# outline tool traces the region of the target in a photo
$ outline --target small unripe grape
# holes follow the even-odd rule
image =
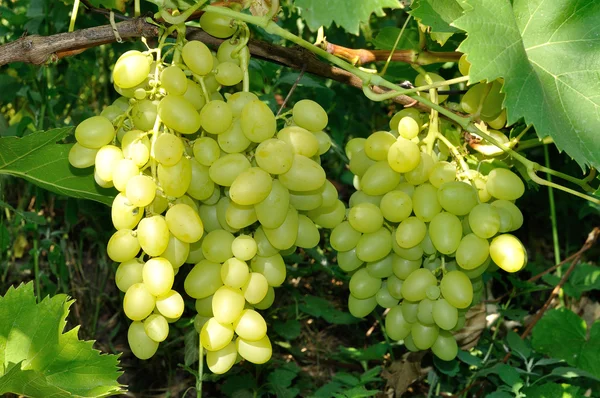
[[[152,313],[155,306],[155,298],[145,285],[142,283],[138,283],[131,285],[124,295],[123,306],[125,314],[129,319],[136,321],[142,320]]]
[[[524,268],[527,263],[527,253],[521,241],[513,235],[509,234],[502,234],[493,239],[490,245],[490,255],[495,264],[499,267],[508,272],[516,272]]]
[[[311,100],[301,100],[296,103],[293,108],[293,120],[297,125],[310,131],[315,132],[322,130],[327,126],[328,121],[328,117],[326,112],[319,104]]]
[[[146,334],[143,322],[134,322],[129,326],[128,333],[128,340],[129,346],[133,354],[138,358],[144,360],[151,358],[157,351],[159,343],[153,340]]]

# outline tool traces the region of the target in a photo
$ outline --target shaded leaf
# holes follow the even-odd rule
[[[524,358],[528,358],[531,353],[531,349],[527,345],[525,341],[519,337],[519,335],[512,331],[509,331],[507,337],[507,342],[510,348]]]
[[[575,398],[584,397],[585,395],[581,392],[579,387],[566,384],[545,383],[547,384],[537,385],[524,388],[523,393],[529,398],[547,398],[554,397],[571,398]]]
[[[551,370],[550,374],[558,376],[565,378],[573,378],[584,377],[596,380],[596,381],[600,381],[600,379],[589,373],[580,369],[569,367],[558,367]]]
[[[440,32],[453,33],[458,31],[458,28],[449,25],[462,15],[463,9],[461,5],[455,0],[418,0],[413,3],[411,12],[410,13],[414,18],[418,20],[423,24],[431,27],[431,32]]]
[[[198,361],[199,357],[199,336],[194,327],[189,332],[185,334],[184,339],[184,365],[189,366]]]
[[[390,50],[394,48],[397,38],[401,31],[401,29],[396,27],[385,27],[370,41],[377,49]],[[417,50],[419,45],[419,35],[416,26],[412,26],[405,29],[395,49],[413,49]]]
[[[273,328],[276,333],[282,337],[287,340],[292,340],[296,338],[300,335],[301,331],[301,325],[299,321],[295,320],[289,320],[285,322],[277,321],[273,323]]]
[[[358,319],[346,312],[341,311],[335,308],[332,303],[322,298],[314,296],[305,296],[302,303],[300,305],[300,310],[307,314],[317,317],[321,317],[327,322],[335,324],[353,324],[361,321]]]

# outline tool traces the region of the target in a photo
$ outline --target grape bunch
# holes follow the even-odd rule
[[[180,318],[185,310],[183,296],[173,288],[176,275],[184,264],[193,264],[182,283],[186,294],[196,300],[194,324],[206,353],[207,366],[215,373],[225,373],[241,358],[260,365],[270,359],[272,351],[265,320],[258,311],[269,308],[275,300],[274,288],[281,285],[287,276],[283,256],[301,248],[314,248],[320,241],[319,225],[333,227],[341,222],[346,210],[320,164],[320,158],[331,146],[330,138],[324,131],[328,122],[327,112],[313,100],[296,101],[289,118],[280,124],[269,107],[255,95],[246,91],[222,94],[219,89],[236,85],[247,77],[249,50],[236,36],[222,43],[215,55],[202,42],[179,39],[174,47],[172,62],[166,62],[156,50],[127,52],[118,59],[113,70],[114,87],[122,96],[100,114],[85,120],[77,126],[69,160],[75,168],[94,167],[95,180],[102,187],[115,187],[119,192],[112,205],[112,220],[116,229],[107,246],[108,257],[119,264],[115,280],[118,288],[125,293],[123,304],[125,315],[133,321],[129,328],[128,339],[132,352],[140,359],[151,358],[169,333],[169,324]],[[237,32],[229,19],[206,12],[200,20],[203,29],[214,36],[226,38]]]
[[[396,113],[390,122],[391,131],[376,131],[367,138],[354,138],[347,143],[346,150],[357,191],[350,197],[347,218],[330,232],[330,245],[338,251],[337,260],[341,269],[350,274],[348,309],[355,317],[365,317],[378,306],[389,309],[385,321],[386,333],[394,340],[403,340],[407,348],[413,351],[431,349],[436,356],[444,360],[452,360],[457,354],[458,347],[452,333],[462,328],[468,308],[480,300],[483,290],[482,273],[496,266],[513,273],[524,267],[527,261],[526,252],[519,239],[509,233],[523,225],[523,215],[514,203],[524,192],[524,182],[509,169],[497,168],[485,176],[474,170],[463,170],[454,162],[445,161],[441,149],[429,154],[419,137],[427,116],[409,108]]]

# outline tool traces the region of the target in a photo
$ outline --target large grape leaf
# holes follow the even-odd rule
[[[32,282],[15,288],[11,286],[4,297],[0,297],[0,394],[11,393],[37,397],[101,397],[121,393],[122,389],[117,379],[122,373],[118,368],[118,355],[103,355],[93,348],[93,341],[80,341],[77,336],[78,327],[62,333],[66,325],[66,317],[73,301],[63,294],[47,297],[37,305]]]
[[[563,150],[578,162],[583,169],[587,165],[598,168],[600,164],[600,0],[514,0],[513,6],[509,0],[467,0],[472,9],[454,22],[455,26],[466,31],[468,36],[459,48],[471,63],[470,81],[491,80],[501,77],[505,79],[504,92],[509,124],[523,117],[528,124],[533,124],[540,137],[551,136],[559,149]]]
[[[334,22],[348,32],[357,35],[359,34],[359,23],[368,21],[370,16],[373,12],[381,14],[384,8],[398,8],[400,4],[397,0],[296,0],[295,5],[302,10],[302,16],[312,31],[316,30],[321,26],[328,28]]]
[[[69,134],[72,128],[61,128],[34,133],[23,138],[11,137],[0,138],[0,174],[7,174],[23,178],[41,187],[60,194],[77,198],[89,199],[110,205],[114,198],[115,194],[113,190],[100,188],[95,183],[93,176],[89,170],[76,169],[70,166],[68,160],[68,153],[71,146],[57,143]]]

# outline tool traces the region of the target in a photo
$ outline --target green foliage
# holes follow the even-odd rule
[[[23,138],[11,137],[0,138],[0,174],[7,174],[23,178],[41,187],[60,194],[77,198],[89,199],[110,205],[114,197],[113,190],[99,188],[95,183],[93,178],[88,171],[77,170],[70,166],[67,157],[71,145],[56,144],[72,132],[72,128],[60,128],[43,132],[35,133],[28,135]]]
[[[73,302],[64,295],[57,295],[51,298],[47,297],[38,304],[33,293],[33,282],[9,290],[0,300],[0,378],[0,393],[12,393],[38,397],[44,396],[67,397],[99,397],[117,394],[122,391],[117,379],[122,372],[118,371],[118,357],[114,355],[102,355],[92,348],[93,342],[77,340],[78,327],[63,333],[69,308]]]
[[[459,46],[459,50],[467,54],[467,59],[471,62],[470,81],[493,80],[503,77],[505,81],[503,90],[506,94],[504,105],[507,109],[509,125],[524,117],[526,123],[533,124],[540,138],[551,136],[558,148],[563,150],[583,167],[587,165],[596,168],[600,167],[600,153],[597,149],[597,133],[600,128],[600,114],[597,94],[600,90],[600,81],[597,77],[600,72],[600,3],[594,0],[534,0],[516,0],[513,5],[507,0],[492,2],[480,0],[470,0],[471,9],[454,22],[454,26],[467,31],[468,38]]]

